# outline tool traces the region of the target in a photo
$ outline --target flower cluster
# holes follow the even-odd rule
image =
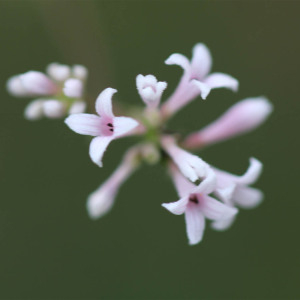
[[[252,130],[261,124],[272,111],[272,104],[264,97],[248,98],[237,103],[215,121],[204,128],[186,136],[171,133],[166,128],[167,121],[184,106],[199,96],[203,99],[207,98],[211,90],[217,88],[226,88],[236,92],[239,84],[235,77],[222,73],[211,73],[212,59],[209,51],[204,44],[197,44],[193,49],[193,55],[191,60],[180,54],[173,54],[164,62],[168,65],[179,65],[183,70],[183,74],[176,89],[166,101],[160,104],[167,83],[156,79],[153,75],[137,75],[136,80],[137,91],[146,107],[138,114],[127,116],[115,116],[112,107],[112,98],[117,91],[112,88],[105,89],[98,97],[95,104],[96,114],[87,114],[77,109],[76,114],[71,108],[81,100],[86,71],[82,68],[79,73],[79,66],[75,66],[71,73],[70,68],[55,64],[49,66],[47,71],[50,78],[39,72],[30,72],[11,78],[8,83],[9,91],[18,96],[53,96],[56,100],[42,99],[43,114],[47,115],[47,102],[54,101],[64,105],[64,114],[68,103],[69,115],[64,122],[76,133],[95,137],[91,140],[89,152],[92,161],[102,168],[103,155],[109,144],[115,139],[132,135],[139,136],[142,141],[127,151],[117,169],[101,186],[88,197],[87,209],[91,218],[96,219],[107,213],[112,207],[120,187],[143,162],[156,163],[165,160],[171,178],[179,195],[179,201],[161,204],[162,206],[175,215],[185,215],[188,240],[191,245],[199,243],[203,237],[206,219],[211,220],[212,229],[224,230],[230,227],[236,217],[239,208],[254,208],[262,201],[263,195],[261,191],[250,186],[257,180],[262,170],[262,162],[252,157],[248,169],[243,176],[234,175],[216,168],[187,150],[202,148]]]
[[[28,104],[24,113],[26,119],[31,120],[37,120],[43,117],[54,118],[61,118],[67,114],[80,113],[85,111],[86,107],[86,103],[83,99],[85,82],[87,78],[88,72],[84,66],[80,65],[75,65],[72,67],[56,63],[52,63],[46,67],[46,74],[36,71],[29,71],[23,74],[17,75],[10,78],[7,83],[7,88],[10,94],[17,97],[24,97],[36,98]]]

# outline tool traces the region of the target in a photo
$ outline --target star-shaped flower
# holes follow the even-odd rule
[[[107,88],[99,95],[96,101],[96,111],[99,115],[89,114],[75,114],[68,117],[65,122],[70,128],[77,133],[85,135],[95,136],[95,138],[91,141],[89,153],[92,161],[101,167],[102,165],[102,157],[107,147],[111,141],[125,135],[130,135],[132,130],[140,124],[135,120],[128,117],[115,117],[112,110],[112,95],[118,91],[111,88]]]

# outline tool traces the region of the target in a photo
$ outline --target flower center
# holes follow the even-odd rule
[[[192,194],[191,196],[190,194],[189,201],[194,203],[197,204],[199,203],[197,196],[194,194]]]

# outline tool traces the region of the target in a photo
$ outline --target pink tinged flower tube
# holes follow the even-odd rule
[[[174,138],[170,136],[165,136],[161,139],[161,143],[163,148],[171,158],[185,177],[189,179],[190,181],[194,182],[198,180],[203,178],[206,174],[208,165],[201,158],[186,151],[177,146]]]
[[[175,215],[185,214],[186,229],[189,242],[190,245],[194,245],[198,243],[202,240],[205,227],[205,218],[216,221],[217,220],[221,220],[229,218],[233,216],[237,213],[237,209],[226,205],[209,196],[209,194],[214,191],[216,183],[216,178],[214,173],[210,168],[208,171],[207,176],[197,187],[190,182],[173,166],[171,169],[171,174],[176,188],[181,199],[176,202],[163,204],[161,205]]]
[[[163,115],[168,116],[173,114],[192,100],[197,96],[200,95],[202,99],[206,99],[211,90],[217,88],[227,88],[237,92],[239,83],[236,79],[229,75],[221,73],[215,73],[209,74],[212,64],[212,57],[207,47],[203,44],[198,44],[194,45],[192,58],[190,62],[188,58],[181,54],[176,53],[171,55],[165,62],[168,65],[178,65],[185,71],[175,91],[165,103],[162,107]]]
[[[57,87],[55,83],[48,77],[44,74],[40,72],[36,71],[30,71],[20,75],[20,77],[21,83],[24,89],[25,91],[26,89],[27,94],[40,96],[55,95],[57,91]]]
[[[69,127],[71,129],[77,133],[85,135],[90,135],[96,137],[91,141],[89,153],[93,162],[102,168],[102,157],[107,147],[111,141],[122,136],[130,135],[132,130],[137,127],[139,123],[134,119],[127,117],[115,117],[112,110],[112,95],[118,91],[111,88],[107,88],[99,95],[96,101],[96,111],[99,115],[89,114],[74,114],[68,117],[65,122]]]
[[[248,98],[241,101],[234,105],[220,117],[215,121],[199,131],[191,134],[185,139],[184,145],[189,148],[197,148],[225,140],[250,131],[261,125],[265,121],[272,111],[273,107],[269,100],[264,97],[257,97],[255,98]]]
[[[254,208],[258,206],[263,199],[263,193],[258,189],[249,186],[256,182],[262,171],[262,163],[258,160],[254,158],[250,158],[250,162],[249,167],[245,174],[241,176],[234,175],[224,171],[217,169],[213,169],[217,177],[217,183],[215,191],[216,196],[220,198],[223,202],[230,206],[237,206],[241,208],[248,209]],[[230,218],[225,218],[212,223],[212,227],[217,230],[225,230],[229,228],[232,224],[234,220],[234,216]]]
[[[152,75],[148,75],[144,76],[140,74],[136,77],[136,84],[138,91],[139,94],[146,105],[151,108],[157,108],[160,102],[163,91],[165,90],[167,86],[167,82],[161,82],[157,81],[156,77]]]
[[[139,164],[138,158],[137,157],[139,154],[136,148],[131,148],[126,154],[122,162],[112,175],[95,191],[89,195],[87,203],[87,210],[89,215],[92,219],[96,219],[102,216],[108,212],[112,207],[115,201],[116,196],[121,186],[137,168]]]

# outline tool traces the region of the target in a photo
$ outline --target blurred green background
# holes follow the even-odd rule
[[[0,299],[300,299],[299,217],[300,213],[299,186],[299,107],[300,1],[80,1],[0,1],[1,116],[0,121],[0,261]],[[159,205],[163,202],[175,201],[178,197],[162,166],[143,167],[122,187],[112,212],[98,221],[90,221],[85,210],[86,198],[117,166],[126,148],[133,143],[135,139],[125,139],[114,142],[105,156],[103,170],[89,161],[87,140],[69,130],[61,121],[28,122],[23,117],[24,108],[28,101],[9,96],[4,87],[8,77],[31,69],[43,71],[48,63],[55,61],[68,64],[86,64],[90,72],[88,90],[93,100],[102,89],[110,86],[118,89],[117,99],[142,106],[135,87],[136,74],[153,74],[169,83],[166,95],[171,93],[181,75],[179,67],[164,66],[164,61],[171,53],[180,52],[190,57],[192,46],[201,41],[209,46],[214,58],[213,70],[230,74],[240,79],[240,91],[236,94],[226,90],[214,90],[206,101],[196,100],[172,120],[170,128],[186,132],[200,128],[217,117],[235,102],[246,97],[265,95],[274,103],[275,110],[270,119],[261,128],[244,136],[210,147],[199,153],[203,159],[220,168],[236,173],[242,173],[248,167],[248,157],[255,156],[266,166],[257,186],[265,192],[265,202],[255,210],[241,211],[234,226],[224,233],[214,232],[207,226],[203,242],[195,247],[188,246],[185,232],[184,217],[171,215]]]

